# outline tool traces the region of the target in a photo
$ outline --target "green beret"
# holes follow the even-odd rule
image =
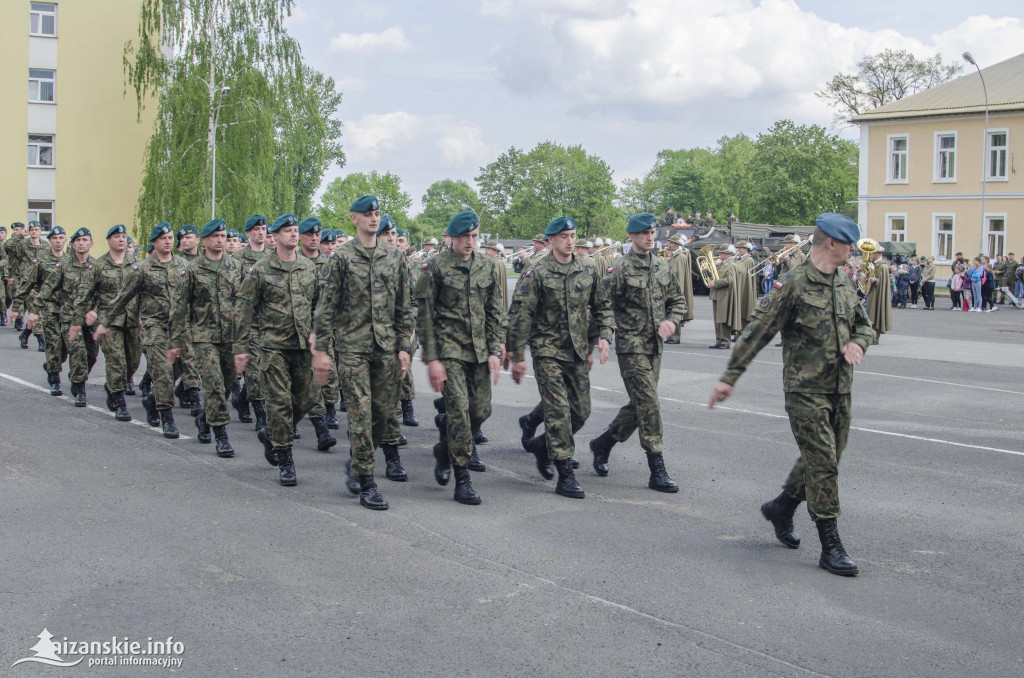
[[[352,203],[350,210],[352,212],[364,213],[381,209],[379,208],[379,202],[375,196],[367,194],[361,197]]]
[[[228,229],[226,236],[229,238],[233,238],[237,239],[239,235],[239,233],[237,229],[233,228],[232,229]]]
[[[66,235],[65,230],[60,226],[52,226],[47,236],[47,238],[51,237],[55,235]]]
[[[10,225],[12,229],[19,228],[24,228],[25,224],[21,222],[14,222]]]
[[[541,233],[533,237],[533,242],[546,242],[547,238],[545,234]]]
[[[316,216],[311,216],[303,219],[298,225],[298,231],[300,234],[309,233],[321,233],[323,229],[321,221]]]
[[[147,246],[146,251],[147,254],[152,252],[154,248],[154,246],[153,242],[149,242]]]
[[[826,235],[839,242],[850,244],[856,242],[860,237],[860,231],[858,225],[851,219],[843,215],[832,213],[823,213],[815,221],[816,226],[823,231]]]
[[[294,213],[286,213],[281,215],[271,224],[267,227],[268,233],[274,233],[282,227],[291,226],[299,226],[299,221],[297,217]]]
[[[377,231],[377,235],[393,230],[397,230],[397,226],[395,220],[389,215],[383,215],[381,218]]]
[[[559,217],[550,221],[545,231],[545,236],[549,236],[554,235],[566,230],[576,230],[576,224],[570,217]]]
[[[30,228],[34,227],[39,228],[41,228],[41,225],[39,221],[34,220],[28,222],[28,227]]]
[[[240,233],[238,237],[240,242],[246,244],[250,241],[244,233]]]
[[[82,227],[77,230],[71,237],[71,242],[73,242],[77,239],[81,237],[91,237],[91,233],[89,229]]]
[[[448,236],[456,237],[469,232],[479,227],[479,217],[473,212],[468,210],[464,210],[455,215],[450,221],[446,231]]]
[[[128,245],[130,246],[134,244],[134,241],[130,235],[126,237],[126,240]]]
[[[337,235],[333,230],[329,229],[325,230],[321,233],[321,243],[335,243],[337,239]]]
[[[0,225],[0,232],[7,232],[7,227]]]
[[[164,221],[153,227],[149,238],[149,242],[152,242],[163,235],[174,232],[169,222]]]
[[[335,229],[335,235],[338,237],[347,237],[347,235],[344,231],[339,229]]]
[[[108,239],[113,236],[119,234],[126,234],[127,232],[125,226],[122,224],[118,224],[109,229],[106,235],[107,240]]]
[[[628,221],[626,229],[627,233],[637,234],[655,227],[657,219],[653,214],[645,212],[631,216]]]
[[[200,232],[200,237],[204,238],[221,231],[226,231],[226,221],[222,218],[215,218],[205,224]]]
[[[408,234],[403,229],[399,228],[397,230],[396,228],[397,236],[400,237],[408,237]]]
[[[263,215],[257,214],[250,217],[245,223],[244,229],[246,232],[259,225],[267,225],[267,218]]]

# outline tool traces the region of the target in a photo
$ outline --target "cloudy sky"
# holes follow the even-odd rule
[[[479,168],[513,145],[527,150],[543,140],[582,147],[610,163],[617,181],[646,174],[660,149],[713,146],[719,137],[743,132],[754,137],[780,118],[831,126],[832,113],[813,96],[836,72],[852,72],[859,58],[888,48],[907,49],[924,58],[939,52],[947,62],[969,49],[983,68],[1024,51],[1024,25],[1020,0],[938,2],[928,0],[534,0],[298,0],[287,28],[300,41],[306,62],[333,77],[344,96],[340,110],[347,166],[331,170],[324,182],[347,173],[373,170],[396,172],[414,199],[413,213],[420,210],[419,199],[433,181],[445,178],[472,180]]]

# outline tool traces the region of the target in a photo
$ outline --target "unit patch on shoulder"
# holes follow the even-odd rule
[[[248,273],[251,274],[254,272],[254,267],[250,267],[248,270]]]
[[[612,273],[614,269],[615,268],[611,267],[612,266],[608,267],[606,273]]]
[[[423,263],[421,267],[422,270],[424,270],[428,268],[428,263]]]
[[[778,279],[774,281],[773,286],[776,289],[781,289],[784,285],[782,281]]]
[[[522,277],[527,278],[525,277],[530,277],[532,274],[532,269],[522,274]]]
[[[131,266],[132,270],[137,270],[138,268],[136,264],[132,264]]]

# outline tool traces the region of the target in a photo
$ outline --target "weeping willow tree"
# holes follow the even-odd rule
[[[333,118],[341,99],[331,79],[303,65],[299,48],[283,26],[294,0],[142,0],[138,37],[124,46],[125,82],[134,89],[140,114],[151,98],[159,105],[154,132],[147,146],[141,192],[136,212],[139,235],[158,221],[202,224],[214,213],[239,227],[252,212],[271,214],[289,211],[305,212],[326,169],[335,162],[343,164],[340,123]],[[211,185],[216,176],[215,205]]]

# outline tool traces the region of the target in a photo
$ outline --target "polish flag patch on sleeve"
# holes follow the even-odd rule
[[[772,286],[776,289],[781,289],[783,286],[783,282],[780,280],[775,280]]]

